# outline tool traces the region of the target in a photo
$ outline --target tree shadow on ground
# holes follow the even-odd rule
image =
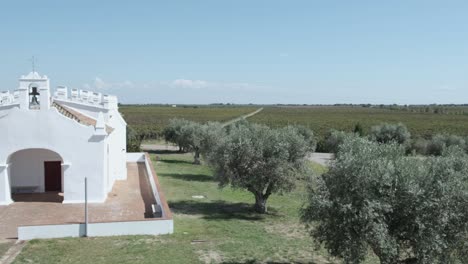
[[[170,177],[174,179],[182,180],[187,181],[192,181],[207,182],[214,181],[214,178],[211,176],[204,174],[186,174],[168,173],[162,173],[159,175],[166,177]]]
[[[234,261],[220,262],[223,264],[254,264],[258,263],[275,264],[314,264],[318,264],[317,262],[309,261],[304,262],[300,261],[300,262],[295,261],[287,262],[278,262],[270,261],[266,262],[260,261],[253,259],[255,260],[250,260],[239,262],[241,261]]]
[[[181,160],[169,160],[163,159],[165,160],[159,160],[162,162],[172,164],[188,164],[193,165],[193,161]]]
[[[144,151],[149,153],[152,154],[182,154],[184,153],[177,150],[144,150]]]
[[[228,203],[224,201],[220,200],[213,201],[207,202],[203,202],[188,200],[181,200],[183,201],[170,202],[169,206],[172,212],[180,214],[195,215],[202,215],[203,219],[214,220],[228,220],[232,219],[251,220],[261,220],[265,217],[257,213],[253,210],[253,205],[245,203]]]

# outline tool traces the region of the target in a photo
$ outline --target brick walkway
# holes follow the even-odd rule
[[[80,223],[84,221],[84,204],[61,204],[62,198],[56,193],[38,193],[36,194],[27,194],[15,195],[13,198],[16,202],[8,206],[0,206],[0,239],[17,239],[17,226]],[[127,163],[128,177],[126,181],[116,181],[105,203],[101,204],[89,204],[89,222],[96,222],[140,221],[149,218],[152,214],[151,205],[155,203],[147,178],[145,164]]]

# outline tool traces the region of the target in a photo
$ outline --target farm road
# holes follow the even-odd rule
[[[227,126],[231,124],[239,121],[243,119],[246,119],[253,116],[257,114],[263,110],[263,107],[262,107],[253,112],[241,116],[233,119],[224,123],[223,126]]]
[[[331,153],[312,153],[308,155],[307,159],[309,160],[317,163],[324,166],[329,166],[330,161],[334,159],[334,155]],[[180,149],[178,147],[171,144],[142,144],[140,148],[144,151],[176,151]]]

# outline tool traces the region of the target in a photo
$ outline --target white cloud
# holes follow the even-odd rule
[[[178,88],[193,89],[202,89],[217,90],[221,89],[236,90],[249,90],[256,89],[269,88],[264,85],[254,84],[242,82],[215,82],[203,80],[178,79],[177,79],[170,82],[162,82],[161,85],[165,85],[169,84],[170,87]]]
[[[92,84],[87,83],[83,85],[83,89],[90,90],[109,90],[127,88],[133,88],[134,84],[130,81],[116,82],[108,82],[99,77],[95,77],[95,78]]]
[[[179,79],[178,79],[171,82],[171,85],[175,87],[188,88],[193,88],[197,89],[209,87],[211,85],[208,82],[200,80]]]
[[[443,86],[436,88],[436,91],[447,92],[452,92],[457,90],[457,88],[456,87],[452,87],[447,85],[443,85]]]

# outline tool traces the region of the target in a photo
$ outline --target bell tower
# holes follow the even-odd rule
[[[33,71],[26,75],[21,76],[19,80],[18,97],[21,109],[40,110],[46,110],[50,109],[50,85],[49,80],[46,75],[40,76],[37,72]]]

